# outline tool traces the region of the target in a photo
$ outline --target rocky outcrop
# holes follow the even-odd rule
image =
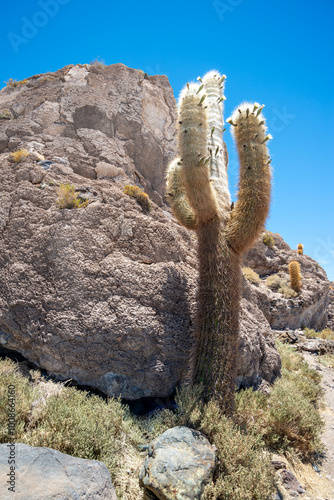
[[[292,250],[279,234],[273,234],[275,245],[271,248],[264,244],[261,236],[254,245],[246,254],[244,258],[244,266],[251,268],[262,277],[259,285],[250,285],[251,291],[246,292],[248,298],[260,308],[273,329],[296,329],[306,327],[320,330],[325,327],[328,321],[329,285],[325,271],[313,259],[306,255],[298,255],[297,250]],[[275,275],[288,282],[289,278],[288,263],[296,259],[300,265],[302,277],[302,292],[294,297],[286,297],[277,290],[271,290],[264,281],[270,276]]]
[[[101,462],[93,460],[85,460],[70,456],[49,448],[33,447],[19,443],[0,445],[0,474],[2,487],[0,494],[0,500],[7,500],[11,498],[18,500],[54,500],[58,499],[97,500],[117,500],[116,494],[112,484],[110,474],[106,466]],[[8,460],[11,455],[14,465],[9,466]],[[7,485],[5,478],[9,479]]]
[[[0,119],[0,153],[6,149],[13,151],[22,146],[35,149],[50,160],[61,157],[74,172],[88,179],[104,176],[123,186],[128,183],[140,184],[158,205],[162,205],[165,186],[164,177],[167,165],[175,153],[175,101],[172,89],[166,76],[148,76],[140,71],[126,67],[122,64],[116,64],[99,69],[96,65],[70,65],[54,73],[39,75],[28,78],[26,84],[15,87],[6,87],[0,91],[0,107],[8,110],[16,119]],[[101,163],[110,167],[101,173]]]
[[[159,500],[200,499],[206,484],[212,480],[215,464],[215,451],[205,436],[199,432],[185,427],[175,427],[164,432],[150,444],[147,457],[139,474],[140,483],[146,493],[145,498],[153,498],[148,494],[153,493]]]

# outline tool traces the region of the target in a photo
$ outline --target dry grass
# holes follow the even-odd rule
[[[243,273],[247,280],[256,285],[260,285],[259,284],[261,281],[259,275],[249,267],[243,267]]]
[[[4,82],[5,83],[7,87],[14,87],[21,86],[27,83],[28,81],[28,79],[26,79],[19,81],[15,80],[11,78],[9,80]]]
[[[80,198],[73,185],[67,184],[62,184],[61,183],[57,191],[58,197],[55,203],[62,209],[82,208],[88,205],[88,201],[84,201]]]
[[[321,331],[317,332],[313,329],[311,329],[305,328],[304,331],[306,338],[310,339],[315,338],[319,338],[327,340],[334,340],[334,332],[330,328],[326,328]]]
[[[29,156],[29,151],[26,149],[20,149],[12,153],[10,153],[10,158],[12,162],[17,163],[21,162],[23,160],[27,157]]]

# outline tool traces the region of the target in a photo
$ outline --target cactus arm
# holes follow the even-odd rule
[[[206,95],[200,92],[200,87],[193,84],[181,91],[180,100],[178,130],[179,145],[182,179],[186,195],[199,223],[197,224],[202,224],[216,216],[218,209],[216,194],[211,182],[210,181],[209,159],[207,156],[207,137],[206,133],[207,125],[207,113],[206,109],[203,105]]]
[[[271,175],[270,162],[266,142],[272,137],[266,134],[266,128],[264,120],[261,114],[262,107],[257,104],[243,103],[234,113],[229,121],[233,127],[233,132],[238,150],[240,165],[240,172],[238,200],[226,228],[226,237],[230,245],[237,253],[241,253],[251,246],[262,230],[269,211],[271,184]]]
[[[220,75],[218,71],[212,70],[203,77],[203,91],[206,95],[206,103],[208,116],[207,127],[207,152],[210,156],[210,160],[209,164],[211,181],[213,182],[213,186],[216,191],[220,214],[221,218],[225,218],[230,210],[231,201],[228,186],[227,165],[226,148],[223,142],[223,129],[224,125],[223,116],[223,105],[225,98],[223,94],[224,88],[225,75]]]
[[[168,165],[166,180],[167,178],[167,190],[168,196],[173,213],[177,220],[187,229],[196,230],[198,223],[194,212],[192,209],[186,196],[185,190],[182,181],[181,168],[179,164],[180,162],[180,158],[176,158]]]

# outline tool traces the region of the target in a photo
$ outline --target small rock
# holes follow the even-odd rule
[[[304,488],[301,485],[297,479],[292,472],[286,469],[283,469],[279,474],[282,481],[282,483],[287,490],[288,490],[291,495],[301,494],[305,492]]]
[[[45,170],[48,170],[52,164],[53,164],[55,163],[49,160],[45,160],[43,161],[39,161],[38,164],[42,166]]]

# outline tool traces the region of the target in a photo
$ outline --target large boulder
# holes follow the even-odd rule
[[[61,500],[66,499],[89,500],[117,500],[116,494],[112,484],[110,474],[104,463],[98,461],[82,459],[70,456],[49,448],[33,447],[19,443],[0,444],[0,474],[2,478],[2,486],[0,494],[0,500],[7,500],[11,498],[18,500]]]
[[[159,500],[175,500],[184,499],[199,500],[202,496],[205,485],[209,483],[213,476],[215,465],[215,453],[213,448],[206,437],[199,432],[186,427],[181,426],[167,430],[152,442],[149,447],[148,453],[139,475],[140,483],[147,493],[151,491]],[[150,498],[147,494],[146,498]]]

